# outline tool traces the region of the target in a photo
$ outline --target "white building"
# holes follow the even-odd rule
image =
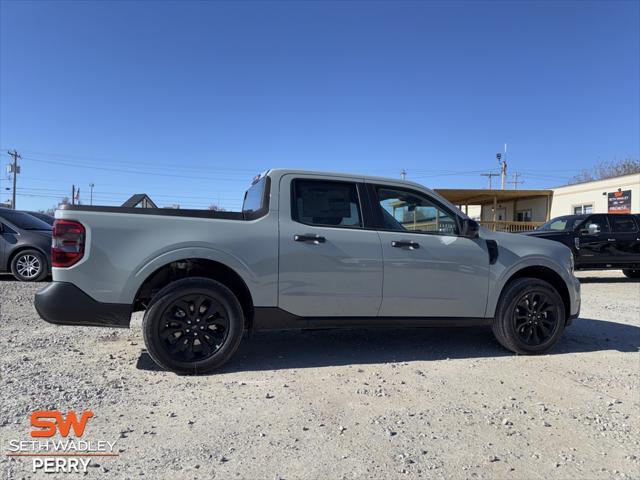
[[[628,175],[553,188],[553,195],[551,209],[551,217],[571,214],[588,213],[640,213],[640,173]]]

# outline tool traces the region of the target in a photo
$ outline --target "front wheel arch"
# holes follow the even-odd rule
[[[528,355],[546,353],[557,344],[566,326],[567,316],[560,294],[554,286],[543,280],[532,277],[520,277],[508,283],[498,306],[492,327],[496,340],[505,348],[515,353]]]
[[[520,278],[535,278],[545,281],[555,288],[561,297],[563,301],[565,313],[568,317],[571,313],[571,306],[569,290],[563,278],[556,272],[552,269],[544,266],[530,266],[521,269],[512,274],[504,284],[501,290],[496,306],[499,305],[509,284]]]

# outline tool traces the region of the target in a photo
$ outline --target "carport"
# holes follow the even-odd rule
[[[513,232],[533,230],[550,218],[551,205],[553,194],[553,190],[514,190],[474,189],[435,189],[435,191],[459,207],[463,211],[468,214],[469,206],[481,206],[480,223],[484,226],[492,230]]]

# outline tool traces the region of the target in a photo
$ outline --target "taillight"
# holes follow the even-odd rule
[[[76,221],[60,219],[56,219],[53,226],[52,235],[52,267],[68,267],[76,263],[83,257],[85,242],[85,229],[82,224]]]

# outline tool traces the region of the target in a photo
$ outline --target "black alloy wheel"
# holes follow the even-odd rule
[[[539,278],[521,277],[508,282],[503,289],[496,310],[492,328],[496,338],[501,345],[512,352],[529,355],[546,353],[557,344],[565,328],[567,316],[565,302],[560,294],[553,285]]]
[[[164,310],[163,315],[164,323],[159,323],[159,334],[167,353],[180,362],[200,361],[209,358],[219,350],[227,339],[229,328],[228,314],[220,303],[210,296],[201,294],[186,295],[175,300]]]
[[[150,302],[144,315],[143,326],[144,341],[149,355],[160,367],[179,374],[198,374],[211,372],[223,365],[232,357],[241,342],[245,326],[245,321],[243,309],[235,294],[225,285],[212,279],[200,277],[191,277],[174,281],[159,291]]]
[[[513,327],[521,341],[530,346],[537,346],[543,344],[553,337],[558,327],[558,307],[554,303],[552,299],[542,291],[531,291],[521,296],[517,302],[512,317]]]

